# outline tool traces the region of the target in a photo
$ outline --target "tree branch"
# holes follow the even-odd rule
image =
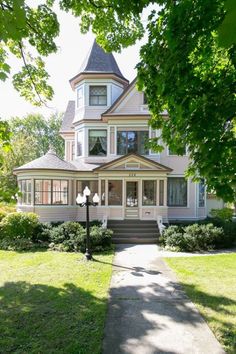
[[[36,93],[40,102],[45,105],[45,103],[42,99],[37,89],[36,84],[34,81],[27,63],[25,57],[22,44],[21,42],[18,42],[20,50],[24,65],[27,71],[33,86]]]

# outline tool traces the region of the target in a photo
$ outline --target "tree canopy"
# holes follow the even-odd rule
[[[146,0],[83,0],[79,1],[69,0],[58,0],[60,8],[80,18],[80,27],[83,34],[92,29],[101,47],[108,51],[119,51],[123,48],[133,44],[144,35],[145,29],[141,19],[142,11],[151,4],[158,4],[160,9],[152,10],[147,23],[148,41],[141,49],[141,60],[137,67],[139,88],[145,90],[152,115],[151,124],[154,128],[162,129],[162,139],[180,155],[187,144],[191,160],[188,174],[195,178],[204,177],[209,189],[214,189],[220,197],[227,201],[235,200],[236,179],[235,144],[235,87],[236,41],[235,20],[236,4],[235,0],[158,0],[154,1]],[[5,80],[10,70],[7,60],[9,52],[23,60],[23,69],[13,76],[13,84],[22,96],[36,104],[41,104],[52,97],[53,91],[47,82],[48,77],[42,57],[56,51],[55,39],[59,32],[59,24],[53,6],[54,0],[41,1],[36,8],[29,7],[26,0],[0,0],[0,79]],[[162,118],[160,113],[167,108],[170,117],[166,120]],[[160,141],[153,141],[152,145],[159,149]],[[39,56],[31,55],[36,50]]]
[[[47,120],[41,115],[35,114],[31,114],[23,118],[14,117],[7,123],[10,134],[9,142],[12,146],[8,149],[0,148],[0,160],[2,163],[0,170],[0,201],[4,201],[8,202],[12,200],[12,197],[17,193],[18,189],[16,181],[16,176],[13,175],[13,169],[40,157],[48,151],[51,146],[54,149],[59,157],[63,158],[64,152],[64,140],[60,137],[59,132],[61,126],[62,116],[60,115],[53,115]]]

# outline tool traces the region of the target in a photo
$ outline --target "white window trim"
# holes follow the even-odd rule
[[[166,152],[167,156],[172,157],[184,157],[188,156],[188,150],[186,146],[185,150],[185,154],[184,155],[170,154],[170,151],[168,145],[166,148]]]
[[[166,188],[166,204],[167,208],[175,209],[180,208],[185,209],[189,209],[190,207],[190,199],[189,201],[190,195],[190,181],[189,177],[186,181],[187,181],[187,206],[168,206],[168,178],[185,178],[184,175],[170,175],[167,177]]]

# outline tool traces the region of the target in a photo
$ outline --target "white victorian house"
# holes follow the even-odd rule
[[[100,201],[98,207],[91,207],[91,219],[122,220],[126,219],[145,220],[156,220],[161,216],[164,222],[175,219],[198,219],[205,218],[207,214],[206,197],[204,186],[185,179],[184,172],[188,164],[188,156],[175,156],[167,147],[160,153],[156,153],[146,147],[147,139],[159,136],[161,132],[150,128],[148,124],[150,117],[144,94],[138,91],[134,81],[130,83],[122,74],[112,54],[106,54],[95,41],[78,74],[71,79],[70,83],[76,99],[68,102],[61,129],[61,135],[65,141],[65,157],[62,161],[52,150],[42,157],[15,169],[22,196],[18,202],[18,211],[31,211],[37,213],[42,221],[48,221],[85,220],[85,210],[76,204],[77,193],[83,193],[85,186],[89,187],[92,193],[99,193]]]

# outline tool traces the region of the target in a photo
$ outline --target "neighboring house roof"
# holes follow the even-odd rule
[[[72,131],[73,129],[73,122],[75,114],[75,101],[70,100],[68,103],[65,113],[63,117],[62,125],[60,131],[61,132],[65,132]]]
[[[70,82],[74,81],[76,78],[82,74],[112,74],[117,76],[128,83],[129,81],[123,76],[112,53],[106,53],[97,43],[95,39],[94,42],[83,63],[80,69],[78,74],[70,80]]]
[[[14,168],[14,172],[16,172],[24,170],[46,170],[50,169],[54,170],[75,171],[76,171],[76,168],[71,163],[67,162],[62,159],[58,157],[54,151],[50,149],[45,155],[26,164],[15,169]]]

